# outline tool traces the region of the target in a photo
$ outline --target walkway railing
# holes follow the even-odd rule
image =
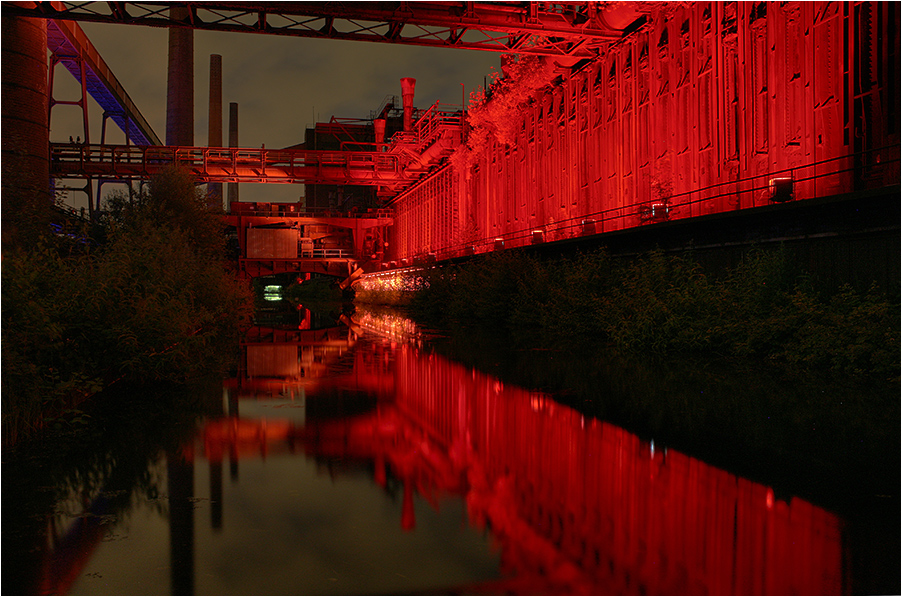
[[[236,202],[231,204],[229,215],[273,217],[316,218],[381,219],[393,219],[393,210],[387,209],[349,210],[344,211],[331,208],[313,208],[291,203]]]
[[[225,148],[67,144],[50,144],[51,174],[56,177],[71,178],[100,176],[113,179],[146,179],[170,164],[177,164],[190,169],[200,182],[319,183],[350,184],[389,184],[413,181],[404,175],[398,155],[388,153],[364,152],[254,149],[250,148]]]

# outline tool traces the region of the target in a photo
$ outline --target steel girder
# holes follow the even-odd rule
[[[226,148],[114,145],[50,144],[51,175],[64,178],[76,178],[97,176],[113,180],[146,180],[162,169],[172,164],[177,164],[189,169],[199,182],[311,183],[318,184],[348,184],[402,187],[412,183],[418,178],[418,173],[407,173],[399,156],[393,153],[367,152],[294,150],[267,150],[259,148]]]
[[[595,56],[601,48],[620,39],[644,20],[645,10],[639,2],[438,2],[434,1],[414,2],[45,2],[4,3],[3,14],[29,17],[250,33],[443,47],[511,53],[584,58]],[[188,7],[187,19],[172,19],[170,7]]]

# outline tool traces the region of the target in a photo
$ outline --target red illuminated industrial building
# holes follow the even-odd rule
[[[277,150],[189,146],[174,140],[164,147],[151,140],[127,146],[51,144],[47,176],[127,180],[145,178],[166,163],[177,162],[193,170],[201,183],[269,182],[305,184],[306,205],[233,205],[231,211],[276,217],[262,228],[295,229],[297,249],[274,239],[259,259],[251,259],[242,243],[244,275],[314,270],[296,255],[312,237],[287,213],[332,210],[332,218],[381,207],[391,222],[378,224],[383,253],[363,255],[364,240],[374,240],[376,222],[360,226],[328,221],[345,252],[339,276],[528,245],[617,237],[617,233],[651,228],[662,239],[682,225],[720,231],[713,244],[742,244],[754,240],[832,238],[823,250],[835,257],[865,239],[886,280],[898,279],[899,89],[899,4],[880,2],[508,3],[420,2],[405,10],[369,3],[337,9],[328,3],[260,7],[241,4],[187,3],[178,17],[127,2],[128,12],[63,2],[56,5],[19,3],[5,14],[24,23],[51,23],[86,20],[167,26],[183,35],[195,28],[507,51],[500,77],[469,106],[413,107],[413,81],[403,81],[404,109],[391,99],[364,120],[334,118],[311,129],[302,145]],[[306,15],[313,20],[278,26],[268,15]],[[194,106],[180,107],[170,82],[170,103],[175,120]],[[355,18],[380,23],[359,30],[350,25]],[[411,35],[412,26],[428,26],[430,35]],[[137,117],[124,123],[133,133],[142,127]],[[481,42],[472,41],[476,32],[496,31]],[[203,11],[215,10],[229,18],[208,19]],[[708,237],[692,227],[696,242]],[[758,229],[743,233],[743,222]],[[17,36],[41,35],[23,29]],[[824,224],[823,213],[836,216]]]
[[[34,213],[49,209],[48,180],[81,177],[94,209],[93,182],[143,180],[170,163],[182,164],[204,184],[259,182],[305,185],[305,204],[232,203],[226,217],[239,239],[238,272],[249,277],[280,273],[333,275],[349,283],[363,274],[519,247],[621,238],[627,233],[655,239],[676,238],[683,225],[721,246],[779,239],[812,243],[811,255],[833,269],[866,267],[899,286],[899,2],[737,2],[573,3],[436,2],[390,3],[181,3],[168,14],[139,3],[4,2],[3,27],[3,242],[16,233],[6,228],[8,210],[27,208],[32,196],[48,198]],[[361,447],[361,455],[394,474],[421,492],[464,492],[474,520],[488,520],[503,538],[505,563],[515,570],[545,569],[566,579],[553,590],[615,586],[625,592],[834,592],[842,589],[838,520],[800,500],[775,501],[771,491],[674,452],[666,456],[629,434],[557,406],[451,364],[434,362],[405,345],[392,373],[371,378],[391,385],[399,399],[340,432],[342,445]],[[415,107],[413,80],[403,80],[402,107],[393,98],[362,121],[333,118],[310,129],[302,145],[278,149],[194,145],[192,101],[178,99],[178,85],[170,83],[171,122],[163,145],[81,31],[75,20],[163,26],[184,37],[194,28],[504,51],[503,75],[470,105]],[[75,144],[47,138],[53,99],[48,50],[112,116],[130,141],[123,146],[91,141]],[[654,494],[668,496],[672,516],[582,520],[593,503],[613,512],[645,509]],[[793,587],[781,549],[794,541],[811,547],[799,553],[819,575]],[[766,579],[731,570],[739,549],[761,554],[778,571]],[[207,427],[203,449],[212,461],[240,445],[224,425]],[[276,443],[327,453],[332,448],[283,425]],[[670,543],[680,557],[652,572],[653,551]],[[525,438],[553,438],[554,448],[518,451]],[[279,14],[319,18],[280,26],[266,17]],[[429,444],[434,462],[415,461],[415,447]],[[384,422],[397,423],[390,438],[372,434]],[[429,35],[408,35],[406,25],[431,26]],[[374,23],[359,31],[338,24],[356,19]],[[610,546],[623,547],[636,558],[620,561]],[[322,352],[348,339],[320,338]],[[599,477],[580,477],[579,466],[597,468]],[[171,79],[185,83],[192,69],[185,67]],[[476,43],[469,34],[481,29],[492,34]],[[574,576],[573,562],[582,562],[589,573]],[[557,449],[580,455],[558,459]],[[760,227],[749,235],[742,222]]]

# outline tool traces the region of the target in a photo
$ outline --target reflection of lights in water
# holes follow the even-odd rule
[[[545,396],[541,394],[537,393],[532,393],[530,396],[530,405],[533,411],[538,411],[542,409],[545,403]]]
[[[355,322],[360,326],[393,341],[419,341],[422,335],[415,323],[410,319],[393,314],[377,314],[365,312],[355,317]]]
[[[396,291],[407,292],[416,291],[429,286],[429,280],[421,274],[426,270],[422,268],[405,268],[407,269],[394,270],[369,274],[362,277],[357,284],[357,290],[375,292],[392,292]]]

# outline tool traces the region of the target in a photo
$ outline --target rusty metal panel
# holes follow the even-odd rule
[[[298,255],[298,231],[294,229],[283,229],[249,228],[247,232],[247,258],[297,259]]]

